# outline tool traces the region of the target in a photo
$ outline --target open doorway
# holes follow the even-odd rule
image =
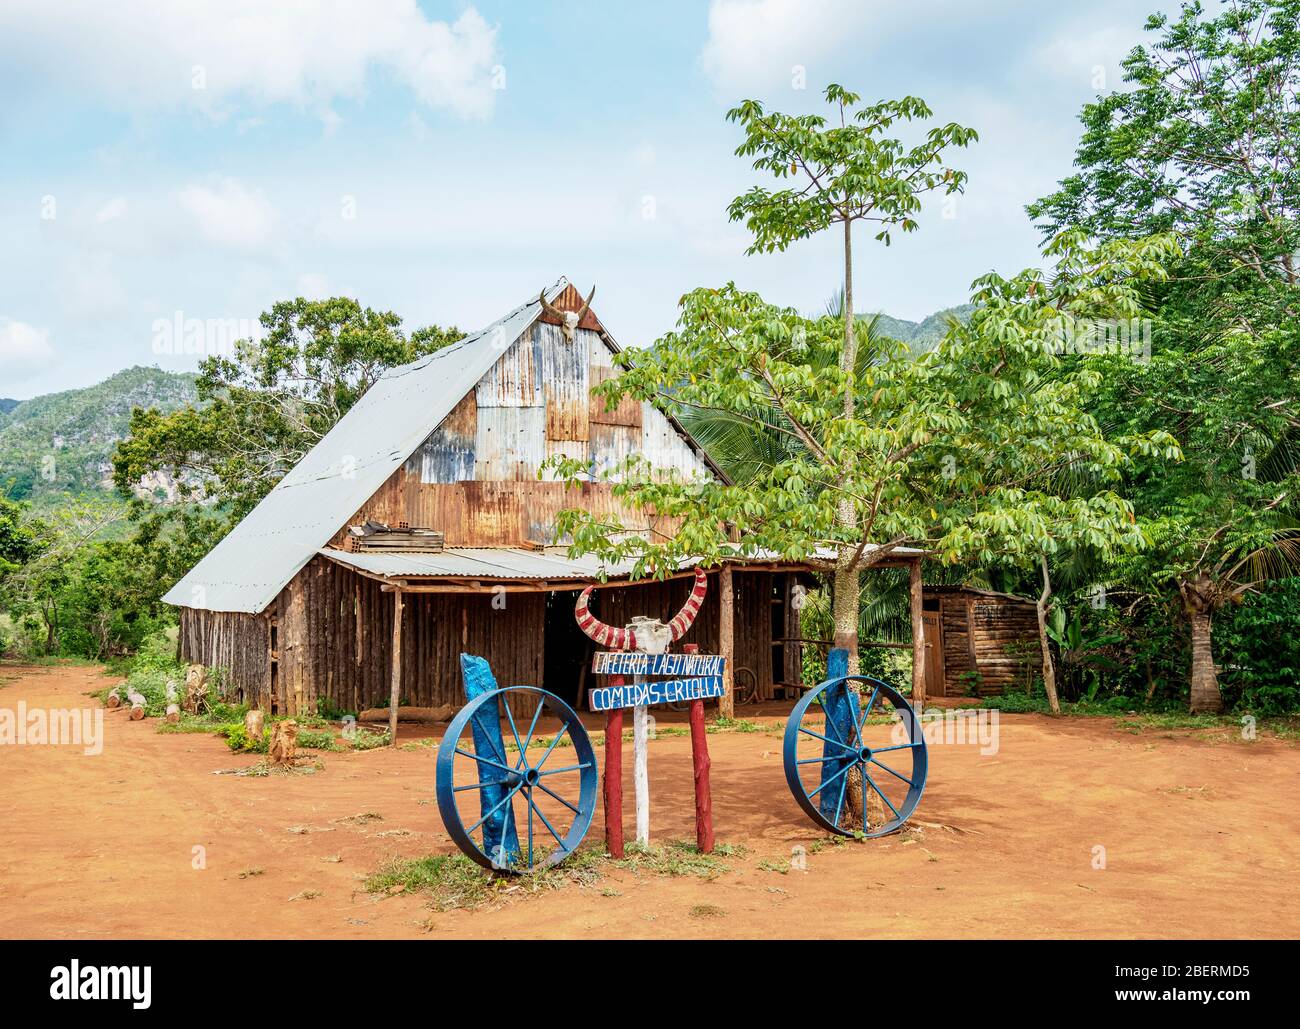
[[[578,589],[547,593],[543,647],[543,688],[559,697],[579,711],[585,706],[585,693],[594,644],[578,627],[574,614],[574,607],[579,593]],[[532,642],[520,640],[520,645]]]

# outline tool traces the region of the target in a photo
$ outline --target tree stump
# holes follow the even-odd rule
[[[261,710],[253,709],[246,713],[244,721],[245,732],[250,741],[260,740],[263,735],[265,722],[264,714]]]
[[[271,764],[278,766],[293,766],[296,750],[296,739],[298,731],[298,725],[293,719],[274,723],[272,727],[268,753],[268,759]]]
[[[199,714],[206,705],[207,685],[207,669],[202,664],[191,664],[186,671],[185,682],[185,697],[183,705],[185,711],[191,714]]]
[[[177,686],[174,680],[168,679],[166,683],[166,701],[165,718],[168,723],[177,724],[180,719],[181,710],[178,702]]]

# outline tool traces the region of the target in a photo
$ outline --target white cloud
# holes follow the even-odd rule
[[[54,359],[54,351],[48,340],[48,332],[9,318],[0,318],[0,381],[7,382],[20,381],[47,369]]]
[[[100,208],[95,215],[95,221],[100,224],[123,218],[127,212],[127,200],[120,196],[114,198]]]
[[[192,0],[186,3],[122,0],[109,4],[86,4],[73,0],[45,0],[40,4],[0,4],[0,62],[50,89],[92,90],[104,100],[128,109],[195,107],[220,115],[239,103],[266,104],[283,103],[326,107],[335,97],[360,95],[369,74],[377,68],[401,81],[427,106],[472,119],[491,115],[495,96],[491,80],[498,58],[495,29],[471,6],[452,22],[427,19],[414,0],[367,0],[366,4],[325,0]]]
[[[193,219],[202,236],[213,243],[238,249],[250,249],[263,246],[270,241],[278,219],[275,208],[259,191],[250,189],[235,179],[219,178],[210,185],[192,184],[179,191],[178,199],[182,207]]]
[[[808,67],[821,57],[840,48],[848,35],[861,32],[876,15],[869,6],[853,0],[713,0],[709,12],[709,37],[700,56],[704,69],[719,87],[733,91],[770,86],[780,82],[789,83],[794,65]]]

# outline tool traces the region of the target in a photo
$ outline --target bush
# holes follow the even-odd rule
[[[251,740],[243,723],[231,723],[218,728],[217,733],[225,738],[229,747],[232,751],[239,753],[251,753],[266,754],[269,748],[270,728],[264,728],[260,738]]]
[[[1300,710],[1300,633],[1300,577],[1270,583],[1265,592],[1247,597],[1242,603],[1220,612],[1214,627],[1215,658],[1221,672],[1221,686],[1228,709],[1248,711],[1258,715],[1286,714]]]

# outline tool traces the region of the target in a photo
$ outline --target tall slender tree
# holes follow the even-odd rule
[[[967,175],[943,163],[943,152],[952,146],[965,147],[979,138],[974,130],[952,123],[931,128],[921,143],[910,147],[887,133],[898,123],[932,118],[932,110],[915,96],[883,101],[859,108],[860,96],[832,83],[823,94],[833,112],[832,121],[819,114],[793,115],[766,111],[758,101],[746,100],[730,111],[727,119],[740,123],[746,135],[736,155],[752,159],[753,167],[791,185],[773,190],[758,184],[730,204],[730,219],[744,222],[754,235],[750,253],[779,251],[836,225],[843,233],[843,339],[840,359],[843,419],[851,421],[859,416],[860,397],[856,375],[858,345],[854,312],[853,228],[858,221],[876,226],[876,239],[888,245],[893,231],[914,232],[925,193],[961,193]],[[857,636],[863,548],[847,541],[841,546],[834,576],[834,643],[849,650],[851,672],[858,669]],[[838,524],[850,538],[863,530],[851,499],[844,497],[837,503]]]

